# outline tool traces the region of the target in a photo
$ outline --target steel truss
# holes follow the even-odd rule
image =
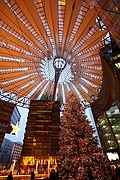
[[[18,98],[18,95],[12,92],[6,92],[8,93],[3,92],[3,88],[0,88],[0,99],[10,102],[17,105],[18,106],[26,108],[29,108],[30,104],[30,98],[26,97]]]
[[[17,105],[18,106],[25,108],[29,108],[30,104],[30,98],[26,97],[18,98],[18,95],[16,93],[10,92],[4,93],[6,92],[4,92],[2,87],[0,87],[0,99],[10,102]],[[90,102],[88,102],[85,100],[81,102],[83,105],[85,109],[90,107],[92,105],[90,104],[97,100],[98,96],[92,95],[90,98]],[[99,94],[101,90],[101,89],[99,86],[98,91]]]

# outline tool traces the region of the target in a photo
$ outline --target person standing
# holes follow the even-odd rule
[[[111,168],[112,174],[112,176],[113,180],[117,179],[116,178],[116,170],[114,166],[112,166]]]
[[[11,172],[10,170],[9,176],[8,174],[7,180],[13,180],[12,170]]]
[[[56,180],[56,174],[54,169],[52,169],[50,173],[50,178],[48,179],[52,180]]]
[[[120,168],[117,164],[116,166],[116,179],[119,180],[120,180]]]
[[[31,177],[30,180],[34,180],[35,178],[34,169],[31,173]]]
[[[88,167],[88,173],[87,171],[89,180],[94,180],[94,178],[92,174],[92,170]]]

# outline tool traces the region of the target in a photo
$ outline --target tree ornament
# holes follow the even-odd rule
[[[90,147],[87,149],[91,152],[92,151],[92,147]]]
[[[79,160],[79,156],[75,156],[75,159],[78,160]]]
[[[84,146],[85,142],[83,141],[81,141],[80,144],[82,146]]]
[[[81,129],[81,125],[78,125],[77,128],[80,129]]]

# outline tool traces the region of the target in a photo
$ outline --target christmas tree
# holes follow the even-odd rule
[[[107,157],[103,155],[102,150],[102,148],[98,146],[98,141],[96,136],[95,135],[95,131],[90,123],[90,121],[86,118],[85,111],[79,99],[72,94],[70,94],[67,99],[67,100],[61,121],[60,130],[61,128],[59,140],[60,150],[58,154],[59,160],[58,168],[59,178],[61,180],[90,180],[94,179],[99,180],[108,180],[112,179],[111,176],[111,170]]]

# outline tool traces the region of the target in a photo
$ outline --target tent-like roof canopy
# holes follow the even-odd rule
[[[66,96],[69,91],[76,93],[81,99],[90,102],[90,97],[93,95],[97,97],[98,91],[102,83],[102,68],[99,50],[104,44],[104,39],[108,36],[108,31],[98,16],[94,7],[94,3],[89,0],[28,0],[1,0],[0,3],[0,73],[0,86],[6,94],[11,92],[17,95],[18,99],[25,97],[32,99],[47,99],[51,100],[52,98],[55,85],[55,75],[59,68],[58,82],[56,85],[55,100],[60,100],[61,102],[65,102]]]

